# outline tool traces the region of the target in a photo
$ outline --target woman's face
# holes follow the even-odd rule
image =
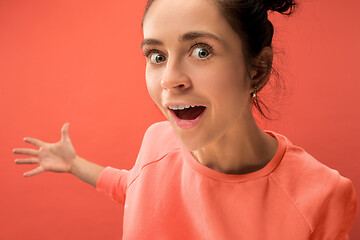
[[[147,60],[146,71],[146,81],[149,94],[170,122],[183,145],[190,150],[198,150],[215,140],[230,134],[234,127],[245,124],[251,111],[249,106],[251,88],[250,87],[249,75],[246,70],[241,39],[222,16],[212,0],[156,0],[149,9],[144,19],[143,28],[144,39],[142,47]],[[190,108],[193,113],[188,116],[184,113],[177,113],[180,117],[175,117],[175,112],[181,112],[169,109],[169,105],[200,105],[206,107],[201,116],[194,120],[181,120],[181,118],[194,118],[196,109],[201,113],[201,108]]]

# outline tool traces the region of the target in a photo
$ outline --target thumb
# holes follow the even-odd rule
[[[65,123],[62,128],[61,133],[61,141],[70,140],[69,135],[69,129],[68,131],[69,127],[69,123]]]

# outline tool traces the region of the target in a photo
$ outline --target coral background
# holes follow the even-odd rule
[[[150,98],[145,85],[145,63],[140,46],[142,36],[140,24],[146,1],[108,1],[80,0],[74,1],[18,0],[14,1],[0,1],[0,160],[0,239],[8,240],[77,239],[121,239],[123,207],[69,174],[44,173],[30,178],[24,178],[22,174],[35,166],[14,165],[13,147],[31,147],[22,141],[23,137],[34,137],[50,142],[59,141],[62,124],[70,121],[70,136],[77,152],[80,156],[101,165],[129,169],[133,166],[144,132],[152,123],[165,119]],[[350,0],[346,2],[318,0],[314,1],[300,1],[300,7],[295,15],[289,18],[271,13],[276,32],[274,40],[275,64],[288,89],[276,103],[268,102],[270,108],[279,112],[277,121],[262,121],[258,123],[264,128],[274,130],[286,136],[295,144],[302,147],[321,162],[339,171],[341,175],[351,179],[358,194],[360,193],[359,141],[360,103],[359,58],[360,16],[358,12],[360,1]],[[350,235],[350,239],[360,239],[360,221],[358,216]]]

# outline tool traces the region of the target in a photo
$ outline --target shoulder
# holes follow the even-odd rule
[[[158,122],[151,125],[146,131],[144,135],[142,143],[137,157],[136,164],[143,166],[144,165],[156,161],[173,152],[178,151],[181,147],[180,143],[169,121],[161,121],[163,122]]]
[[[162,122],[157,122],[149,126],[145,133],[144,138],[155,138],[160,139],[176,137],[173,128],[170,123],[169,121],[160,121]]]
[[[169,121],[161,121],[163,122],[158,122],[151,125],[146,131],[144,135],[143,142],[144,147],[151,145],[151,148],[155,150],[155,149],[161,152],[165,152],[173,150],[175,148],[180,148],[180,144],[172,126],[171,125]]]
[[[354,188],[351,181],[347,178],[340,175],[338,171],[327,166],[316,159],[308,153],[301,147],[293,145],[289,139],[280,134],[274,133],[276,137],[281,139],[286,142],[286,147],[282,161],[274,172],[270,176],[282,190],[287,197],[304,217],[313,231],[320,220],[321,212],[328,208],[341,207],[348,209],[349,205],[356,205],[356,198]],[[333,198],[333,202],[329,201]]]
[[[275,170],[273,176],[285,184],[286,183],[293,183],[298,182],[301,186],[312,187],[317,184],[325,185],[330,187],[336,185],[339,179],[340,175],[338,171],[327,166],[316,159],[302,148],[293,144],[289,139],[282,135],[274,132],[272,132],[280,142],[281,141],[284,143],[285,149],[282,159],[279,165]]]
[[[340,175],[338,171],[327,166],[316,159],[302,148],[293,144],[288,138],[280,134],[271,131],[267,131],[274,135],[284,148],[284,152],[280,163],[273,173],[272,176],[279,180],[285,186],[297,183],[300,186],[304,186],[307,188],[313,188],[315,184],[324,185],[331,187],[336,185]]]

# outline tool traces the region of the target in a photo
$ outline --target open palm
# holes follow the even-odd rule
[[[18,164],[39,164],[39,166],[32,170],[25,173],[24,172],[24,176],[28,177],[36,175],[45,171],[62,172],[70,172],[73,163],[77,156],[70,139],[68,131],[69,123],[64,123],[61,133],[61,140],[56,143],[47,143],[37,139],[33,138],[24,138],[24,141],[34,145],[39,148],[38,150],[29,148],[17,148],[12,151],[16,154],[21,154],[35,156],[31,158],[17,159],[14,161]]]

